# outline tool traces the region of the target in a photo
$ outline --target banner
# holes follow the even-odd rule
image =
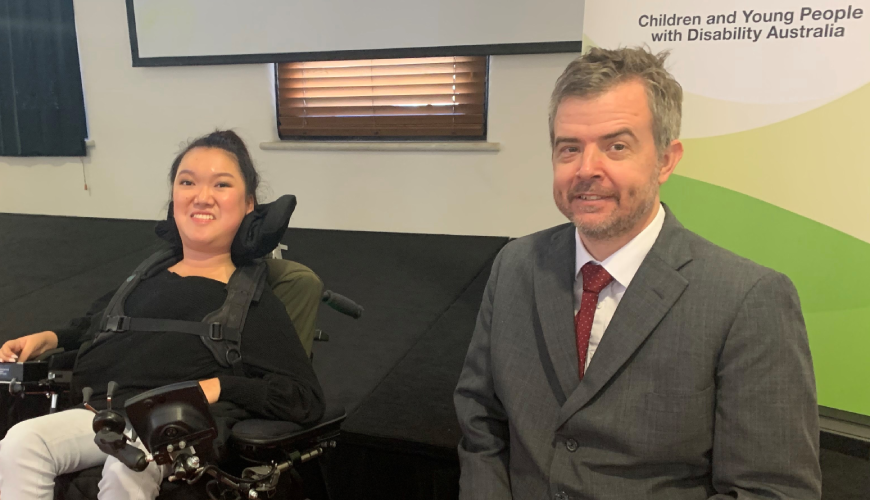
[[[647,45],[654,51],[671,50],[668,67],[684,89],[682,134],[686,154],[662,192],[662,197],[686,226],[719,245],[788,275],[798,288],[806,321],[815,367],[820,405],[870,416],[870,393],[865,388],[870,376],[870,143],[866,136],[870,131],[870,0],[848,1],[815,0],[801,4],[784,0],[699,2],[690,0],[586,0],[584,45],[588,48]]]

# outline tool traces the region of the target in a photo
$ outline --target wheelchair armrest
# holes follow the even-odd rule
[[[48,359],[49,367],[49,371],[71,371],[74,367],[78,352],[78,350],[66,351],[62,351],[51,355]]]
[[[41,354],[33,359],[32,361],[45,361],[54,356],[64,352],[64,348],[56,348],[45,351]]]
[[[262,459],[261,451],[278,449],[288,451],[294,450],[333,440],[339,436],[340,426],[347,416],[343,408],[337,409],[328,409],[322,419],[314,424],[302,425],[290,422],[253,419],[241,421],[232,427],[232,442],[243,456],[255,460]]]

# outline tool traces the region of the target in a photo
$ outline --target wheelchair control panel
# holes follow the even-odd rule
[[[207,491],[211,498],[257,499],[263,495],[270,496],[275,493],[282,471],[298,479],[294,467],[317,457],[336,444],[334,440],[306,441],[307,449],[286,453],[281,461],[275,460],[246,467],[239,478],[222,470],[214,463],[213,442],[218,434],[215,422],[209,411],[209,404],[198,382],[192,381],[169,385],[143,393],[127,401],[125,405],[126,417],[112,407],[111,398],[118,385],[110,381],[107,392],[107,409],[97,411],[88,403],[92,392],[89,387],[82,390],[86,407],[95,413],[93,424],[96,444],[103,452],[116,458],[132,470],[141,472],[152,462],[170,467],[169,481],[184,481],[190,484],[196,483],[207,475],[211,476]],[[146,451],[133,444],[138,437]]]
[[[64,391],[69,385],[72,373],[68,371],[49,371],[49,361],[39,361],[0,363],[0,385],[6,385],[8,391],[12,396],[21,397],[28,395],[43,395],[51,399],[50,413],[54,413],[57,409],[58,399],[58,394]]]

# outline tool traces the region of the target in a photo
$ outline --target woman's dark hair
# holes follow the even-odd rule
[[[196,148],[211,148],[220,149],[230,154],[236,160],[244,181],[246,190],[246,195],[252,197],[255,206],[258,206],[257,193],[259,181],[259,175],[254,166],[244,141],[232,130],[218,130],[193,140],[182,150],[173,161],[169,175],[170,185],[174,185],[174,181],[180,164],[186,154]]]

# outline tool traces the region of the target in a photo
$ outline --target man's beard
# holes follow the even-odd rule
[[[620,236],[632,230],[646,217],[650,214],[658,194],[658,180],[659,169],[657,168],[647,184],[641,188],[642,192],[638,190],[631,190],[627,193],[626,200],[638,200],[637,206],[627,214],[620,213],[622,197],[617,193],[605,193],[593,188],[594,184],[590,182],[579,183],[572,187],[568,194],[568,200],[576,198],[580,193],[595,194],[612,197],[616,203],[616,207],[607,218],[599,222],[591,223],[574,214],[570,209],[570,201],[567,214],[577,228],[580,234],[591,240],[606,240]]]

